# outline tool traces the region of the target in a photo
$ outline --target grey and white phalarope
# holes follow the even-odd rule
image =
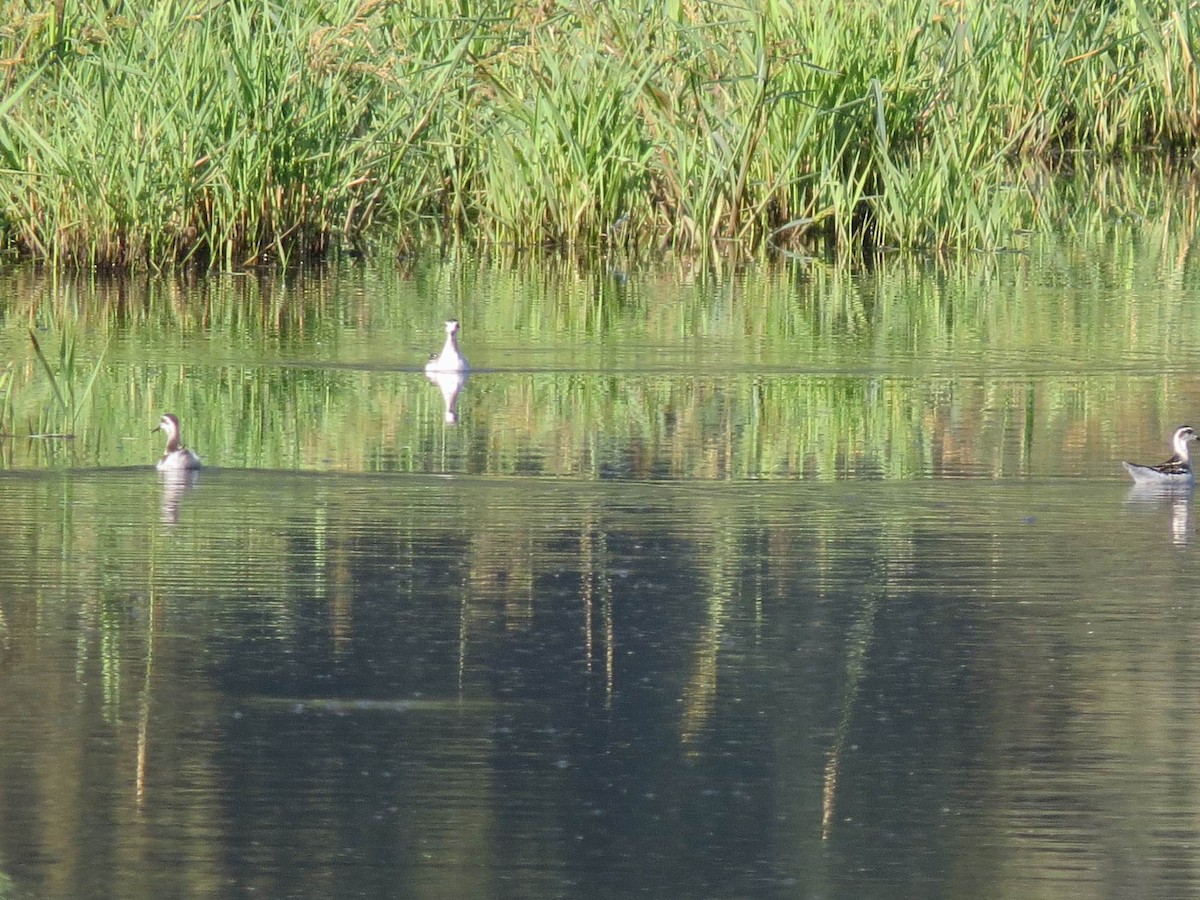
[[[465,372],[468,368],[467,360],[462,356],[457,344],[457,334],[460,329],[459,321],[454,320],[445,321],[446,339],[441,353],[428,361],[424,369],[427,374],[446,372]]]
[[[157,470],[162,471],[179,471],[198,470],[203,466],[197,454],[183,445],[181,438],[180,422],[174,414],[166,413],[161,416],[159,426],[151,431],[164,431],[168,437],[164,453],[157,464]]]
[[[1192,426],[1184,425],[1176,429],[1172,438],[1173,456],[1165,462],[1157,465],[1142,465],[1123,461],[1123,465],[1134,481],[1139,484],[1192,484],[1194,480],[1189,451],[1189,442],[1200,438]]]

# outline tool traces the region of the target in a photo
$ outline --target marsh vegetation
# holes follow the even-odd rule
[[[423,242],[721,252],[760,248],[1002,248],[1024,229],[1043,229],[1061,214],[1050,176],[1101,160],[1191,150],[1200,132],[1200,85],[1193,59],[1197,11],[1181,1],[952,3],[912,0],[883,3],[543,2],[316,2],[62,2],[38,9],[10,0],[0,4],[0,245],[8,255],[81,266],[160,267],[191,263],[230,270],[257,263],[367,253],[389,256]]]

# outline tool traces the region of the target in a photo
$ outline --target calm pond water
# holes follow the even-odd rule
[[[936,263],[896,257],[868,270],[799,263],[704,274],[680,267],[505,266],[472,259],[423,259],[405,266],[139,282],[55,278],[21,269],[0,274],[4,438],[0,448],[0,897],[599,897],[1194,896],[1200,889],[1200,574],[1192,494],[1131,491],[1119,459],[1162,460],[1173,425],[1200,419],[1200,308],[1187,237],[1128,232],[1086,245],[1033,238],[1024,253]],[[463,349],[475,368],[451,408],[420,370],[450,316],[463,320]],[[149,431],[170,410],[209,466],[192,480],[163,479],[151,467],[162,445]],[[54,379],[35,355],[27,331],[37,334]]]

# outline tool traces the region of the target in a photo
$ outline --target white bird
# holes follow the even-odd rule
[[[450,320],[445,322],[446,341],[440,354],[431,358],[425,366],[425,372],[429,374],[447,372],[465,372],[468,368],[467,362],[459,350],[457,343],[457,334],[460,328],[459,322],[455,320]]]
[[[161,418],[158,427],[152,430],[153,432],[162,431],[166,432],[167,438],[166,449],[157,464],[158,471],[177,471],[198,470],[203,466],[197,454],[183,445],[181,438],[181,433],[179,420],[174,414],[164,413]]]
[[[1157,465],[1143,465],[1123,461],[1123,466],[1137,484],[1192,484],[1194,480],[1188,445],[1191,441],[1200,439],[1193,427],[1185,425],[1177,428],[1172,436],[1173,456],[1165,462]]]

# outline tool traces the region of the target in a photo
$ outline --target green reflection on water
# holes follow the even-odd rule
[[[1129,496],[1116,455],[1160,456],[1168,428],[1196,410],[1197,316],[1186,227],[1094,228],[1089,239],[1030,238],[1026,253],[935,262],[890,256],[871,269],[791,263],[699,277],[681,265],[626,270],[422,258],[403,268],[341,268],[258,277],[82,282],[21,270],[5,274],[0,346],[11,384],[0,463],[14,470],[0,478],[0,672],[0,866],[50,896],[83,895],[110,877],[134,897],[252,886],[264,893],[379,893],[398,879],[452,895],[519,868],[525,895],[558,895],[587,877],[615,897],[653,882],[660,896],[757,895],[764,880],[856,896],[863,885],[929,885],[927,863],[972,895],[980,859],[992,892],[1024,897],[1049,883],[1087,894],[1091,872],[1073,881],[1081,849],[1142,843],[1114,872],[1098,851],[1086,860],[1114,886],[1173,883],[1145,862],[1183,854],[1177,823],[1192,819],[1197,615],[1191,497]],[[109,348],[72,442],[26,438],[51,396],[26,333],[71,324],[85,362]],[[451,314],[464,322],[464,350],[476,367],[449,426],[440,393],[420,372]],[[212,467],[194,483],[161,481],[148,467],[162,449],[148,431],[168,408]],[[362,477],[375,472],[471,473],[482,477]],[[362,856],[333,860],[329,847],[353,847]],[[1166,773],[1147,793],[1145,772]]]
[[[79,279],[20,268],[3,276],[0,350],[6,359],[0,467],[136,467],[153,462],[162,448],[147,434],[164,410],[180,416],[187,439],[210,465],[238,468],[696,478],[849,477],[913,478],[939,474],[1110,474],[1115,456],[1157,457],[1172,426],[1195,414],[1200,320],[1187,288],[1195,268],[1186,233],[1165,214],[1160,222],[1095,228],[1087,239],[1029,236],[1023,252],[932,260],[892,255],[869,267],[793,261],[700,275],[682,263],[637,267],[612,259],[592,267],[556,259],[505,265],[470,257],[418,258],[401,267],[344,267],[209,278]],[[73,441],[29,440],[55,402],[53,386],[32,355],[29,328],[47,336],[70,328],[83,372],[101,359],[95,388],[76,416]],[[458,398],[458,425],[448,427],[443,396],[420,372],[425,359],[440,343],[441,319],[463,320],[463,347],[475,370]]]

